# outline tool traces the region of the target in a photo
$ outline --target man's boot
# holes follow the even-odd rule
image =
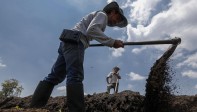
[[[54,87],[54,84],[51,83],[46,81],[40,81],[32,97],[31,103],[30,106],[32,108],[40,108],[45,106],[48,101],[49,98],[51,94]]]
[[[69,84],[71,85],[67,85],[67,101],[69,112],[85,112],[85,109],[84,96],[83,84]]]

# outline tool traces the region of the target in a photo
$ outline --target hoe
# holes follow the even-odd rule
[[[167,44],[171,44],[171,45],[167,51],[169,52],[167,54],[165,51],[164,55],[165,59],[163,59],[167,61],[170,56],[172,55],[175,50],[178,44],[179,45],[181,42],[181,38],[175,37],[175,38],[167,40],[162,40],[148,41],[134,42],[124,42],[124,45],[152,45]],[[105,45],[99,44],[90,44],[90,47],[96,47],[103,46]]]

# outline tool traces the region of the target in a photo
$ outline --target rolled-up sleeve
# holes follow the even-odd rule
[[[98,12],[91,22],[90,23],[87,29],[86,34],[89,38],[90,37],[95,40],[106,46],[113,47],[115,40],[105,35],[104,32],[105,29],[107,24],[107,15],[103,12]]]

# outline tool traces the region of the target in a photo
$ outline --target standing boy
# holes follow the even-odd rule
[[[108,85],[107,86],[107,93],[110,93],[110,89],[114,88],[112,89],[114,89],[114,93],[118,93],[119,81],[120,78],[121,80],[121,77],[118,72],[119,72],[120,68],[116,66],[117,67],[115,67],[111,70],[113,71],[109,73],[106,79]]]

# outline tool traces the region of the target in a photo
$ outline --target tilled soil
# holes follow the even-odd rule
[[[145,96],[138,94],[140,93],[127,90],[116,94],[98,93],[99,94],[87,95],[85,97],[85,106],[86,112],[197,112],[197,96],[185,96],[187,95],[177,96],[173,95],[172,92],[175,88],[175,86],[171,84],[173,74],[170,66],[168,62],[169,57],[172,55],[177,46],[173,45],[155,62],[155,63],[151,69],[146,85],[146,92]],[[68,110],[65,96],[61,96],[53,98],[51,97],[48,102],[46,106],[40,109],[29,108],[29,106],[32,96],[27,96],[29,97],[19,98],[18,97],[2,98],[0,100],[0,112],[67,112]]]
[[[124,91],[117,94],[97,93],[99,94],[90,95],[86,95],[85,98],[86,112],[137,112],[137,110],[139,110],[142,104],[144,97],[142,96],[137,92],[128,91]],[[32,109],[28,108],[28,106],[32,97],[33,96],[27,96],[29,97],[21,98],[15,97],[7,98],[3,100],[0,100],[0,112],[45,112],[66,112],[68,111],[66,101],[65,103],[66,97],[61,96],[61,97],[50,98],[49,101],[46,106],[41,109]]]
[[[86,112],[145,112],[143,108],[143,102],[145,98],[146,97],[141,95],[137,92],[130,91],[126,90],[128,91],[123,91],[117,94],[112,94],[100,93],[92,95],[85,95]],[[28,106],[30,102],[32,96],[22,98],[14,97],[4,99],[0,99],[0,112],[67,112],[67,105],[65,101],[67,99],[64,96],[51,98],[50,99],[46,106],[40,109],[34,109],[28,108]],[[195,96],[185,96],[187,95],[180,96],[176,96],[172,95],[170,104],[171,110],[169,111],[168,110],[164,111],[160,110],[160,112],[193,112],[197,112],[197,95]],[[157,111],[153,111],[151,112],[155,112]]]

